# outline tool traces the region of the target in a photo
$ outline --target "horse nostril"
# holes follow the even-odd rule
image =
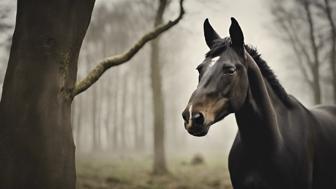
[[[198,113],[196,113],[192,116],[192,120],[194,124],[195,123],[197,125],[203,125],[204,123],[204,117],[202,113],[196,112]]]
[[[182,116],[185,122],[188,123],[189,119],[189,113],[186,111],[185,110],[182,114]]]

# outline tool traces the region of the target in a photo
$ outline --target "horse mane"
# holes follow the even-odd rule
[[[291,107],[293,105],[292,101],[290,97],[277,78],[277,77],[268,65],[266,61],[261,58],[261,54],[258,52],[256,48],[249,45],[244,45],[246,50],[254,60],[259,68],[263,76],[268,82],[271,87],[275,93],[280,99],[287,107]],[[217,39],[214,44],[210,51],[206,53],[206,57],[212,57],[217,56],[231,46],[231,38],[227,37],[223,39]]]

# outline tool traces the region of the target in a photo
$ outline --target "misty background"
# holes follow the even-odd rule
[[[242,28],[246,43],[256,47],[264,60],[269,64],[286,90],[300,100],[305,106],[310,107],[315,104],[313,93],[297,63],[295,54],[288,42],[284,38],[285,34],[276,23],[277,19],[274,8],[281,5],[289,10],[294,6],[290,1],[279,1],[279,5],[274,1],[258,0],[250,1],[238,0],[234,1],[220,0],[207,1],[195,0],[185,0],[186,14],[179,24],[160,36],[160,67],[162,75],[162,85],[164,101],[165,119],[165,135],[166,157],[170,169],[170,159],[181,157],[187,161],[197,154],[206,160],[215,156],[226,164],[228,154],[237,130],[234,115],[230,115],[220,122],[213,125],[207,136],[199,138],[190,135],[185,131],[181,114],[186,105],[191,94],[197,85],[198,75],[195,67],[203,61],[205,53],[209,50],[205,43],[203,35],[203,21],[208,17],[215,30],[223,37],[228,36],[230,23],[230,17],[235,17]],[[78,159],[91,154],[104,154],[108,157],[124,158],[144,156],[150,159],[153,153],[153,121],[152,94],[150,84],[150,46],[146,45],[130,62],[113,68],[106,72],[98,82],[86,92],[75,99],[72,111],[73,130]],[[153,29],[153,21],[157,7],[157,2],[146,0],[97,0],[89,28],[81,49],[77,78],[81,79],[103,58],[124,52],[145,33]],[[1,86],[5,75],[15,21],[16,2],[9,0],[0,0],[0,82]],[[178,2],[172,0],[164,16],[164,23],[178,15]],[[321,102],[327,104],[332,102],[332,88],[327,84],[321,84],[322,97]],[[320,70],[322,76],[321,83],[330,80],[330,76],[323,73],[328,71],[328,66],[323,66]],[[316,23],[322,23],[322,18],[317,16]],[[302,25],[297,31],[307,31]],[[332,0],[332,5],[335,11],[335,4]],[[318,24],[317,28],[324,28]],[[327,58],[320,58],[326,62]],[[325,42],[322,46],[328,46]]]

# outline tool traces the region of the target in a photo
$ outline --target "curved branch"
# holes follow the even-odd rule
[[[180,10],[178,17],[176,19],[158,27],[142,36],[139,41],[136,42],[130,49],[125,52],[121,54],[106,58],[97,64],[88,74],[85,78],[80,81],[76,83],[75,87],[72,93],[72,97],[74,97],[86,90],[94,84],[103,74],[107,70],[112,67],[120,65],[130,60],[145,44],[159,36],[162,33],[168,30],[174,26],[179,23],[185,13],[183,5],[184,0],[180,0],[179,4]]]

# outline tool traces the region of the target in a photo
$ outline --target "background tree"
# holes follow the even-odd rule
[[[306,82],[313,93],[314,104],[318,104],[322,103],[323,96],[322,92],[324,87],[329,86],[335,80],[325,82],[324,77],[329,74],[321,74],[321,68],[325,73],[326,65],[326,55],[330,53],[330,62],[329,66],[331,71],[330,74],[334,79],[334,72],[335,62],[333,59],[334,45],[332,42],[329,49],[329,39],[334,42],[333,29],[333,19],[329,20],[333,15],[328,13],[332,12],[332,6],[330,6],[328,1],[324,1],[324,3],[318,0],[297,0],[295,1],[272,1],[271,6],[271,10],[276,27],[282,32],[275,32],[276,35],[286,44],[292,49],[296,62]],[[330,30],[332,32],[326,32],[325,27],[326,20],[329,24]],[[322,14],[325,17],[320,17],[321,13],[318,9],[323,9]],[[335,87],[333,87],[333,91],[335,91]],[[327,10],[329,6],[329,11]]]
[[[164,114],[165,116],[164,109],[164,100],[162,88],[162,80],[160,58],[160,50],[159,37],[151,42],[151,57],[150,62],[152,93],[153,91],[153,109],[154,117],[153,115],[154,131],[154,159],[153,170],[154,174],[163,174],[167,173],[166,159],[165,154],[165,137]],[[155,17],[154,24],[154,28],[162,24],[163,22],[163,16],[167,6],[167,0],[159,0],[158,9]]]
[[[331,79],[333,95],[333,102],[336,103],[336,26],[335,22],[336,16],[335,17],[336,6],[336,2],[334,1],[326,0],[320,1],[322,0],[318,1],[313,1],[314,6],[321,11],[320,12],[321,16],[323,20],[327,23],[329,30],[326,34],[326,41],[325,43],[329,46],[329,50],[326,51],[329,61],[329,66],[331,73]],[[331,41],[329,45],[327,41]]]

